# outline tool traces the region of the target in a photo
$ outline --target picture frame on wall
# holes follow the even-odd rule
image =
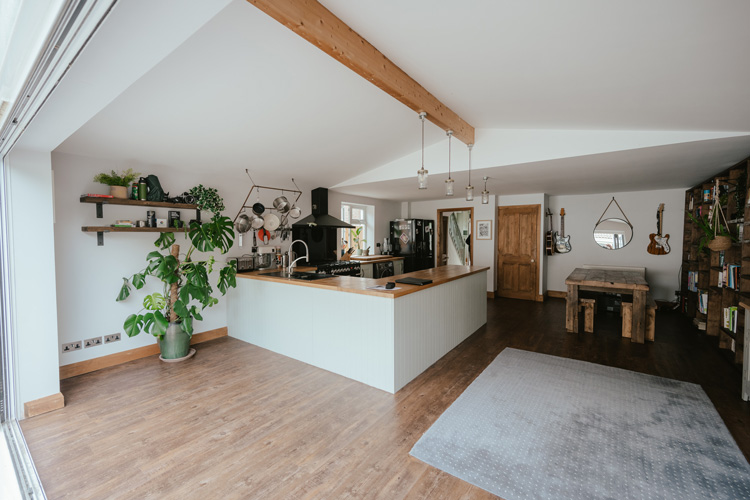
[[[492,240],[492,220],[478,220],[476,224],[476,232],[475,236],[477,240]]]

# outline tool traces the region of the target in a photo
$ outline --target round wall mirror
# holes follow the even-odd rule
[[[616,250],[624,247],[631,241],[633,234],[633,228],[627,221],[617,218],[609,218],[600,221],[595,227],[593,234],[595,241],[600,247],[611,250]]]

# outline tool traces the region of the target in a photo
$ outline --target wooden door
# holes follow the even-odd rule
[[[532,300],[536,300],[538,295],[539,271],[539,233],[540,205],[517,206],[499,207],[497,223],[498,231],[498,252],[497,271],[498,295],[505,297]]]

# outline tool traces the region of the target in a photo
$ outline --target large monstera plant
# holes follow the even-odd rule
[[[189,248],[181,261],[179,245],[175,244],[175,234],[170,232],[161,233],[154,245],[160,249],[150,252],[146,257],[147,267],[124,280],[116,301],[124,301],[130,296],[132,287],[139,289],[143,288],[149,275],[163,282],[163,293],[157,292],[145,296],[140,311],[127,317],[124,324],[125,333],[132,338],[143,331],[153,335],[161,340],[170,324],[179,323],[185,333],[192,336],[194,320],[202,320],[201,311],[219,302],[209,281],[209,277],[218,265],[211,254],[203,260],[195,259],[196,251],[203,253],[218,251],[223,254],[231,248],[234,238],[233,224],[229,218],[215,212],[210,222],[190,225],[186,235],[190,242]],[[236,265],[234,261],[220,268],[217,287],[223,296],[230,287],[236,287]]]

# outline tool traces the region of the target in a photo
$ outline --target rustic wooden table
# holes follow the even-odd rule
[[[638,271],[630,271],[599,269],[590,269],[576,268],[568,277],[565,282],[567,286],[566,305],[566,331],[571,332],[578,332],[579,327],[578,308],[579,290],[633,294],[632,342],[643,343],[645,338],[646,318],[646,299],[649,288],[648,282]]]

